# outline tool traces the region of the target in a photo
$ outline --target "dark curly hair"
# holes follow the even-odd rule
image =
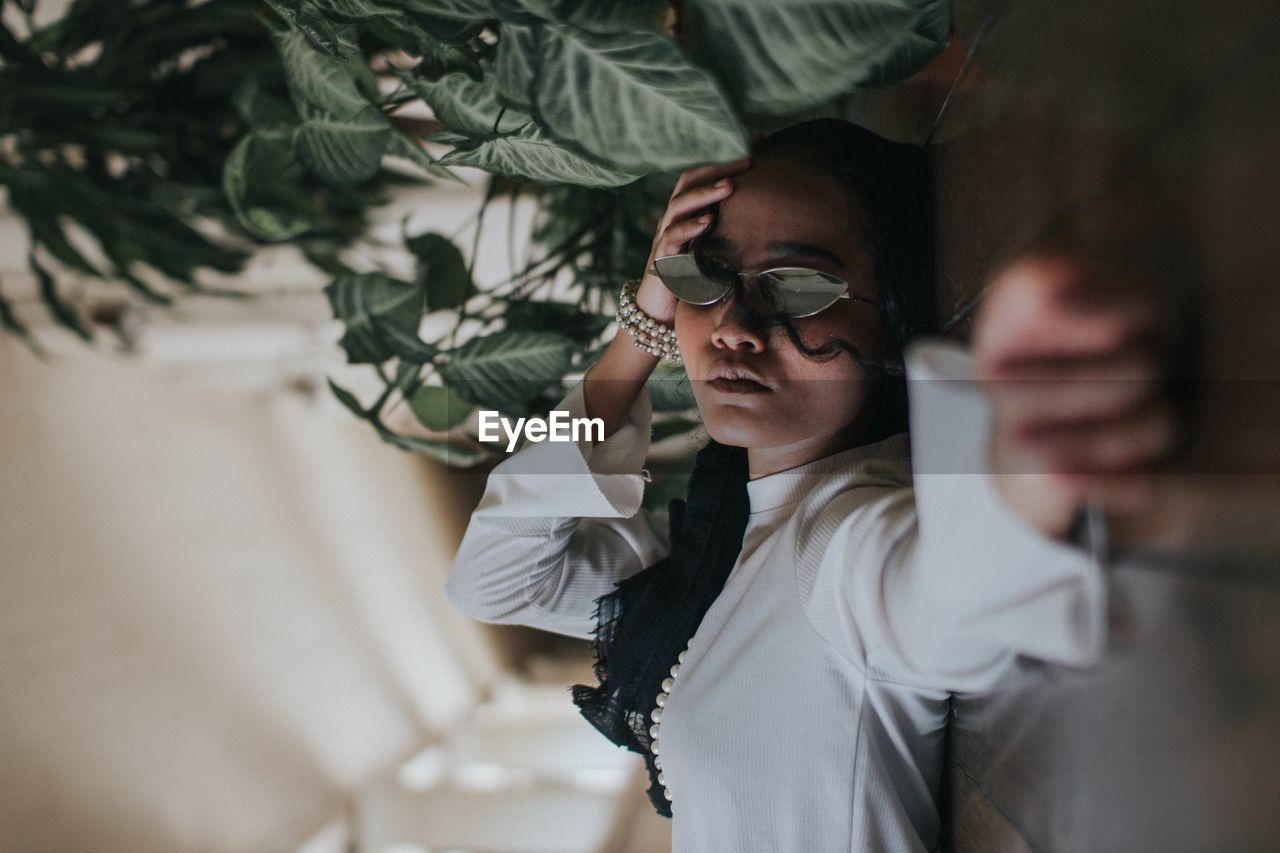
[[[846,185],[866,225],[865,238],[873,254],[879,293],[879,316],[887,347],[885,358],[871,362],[849,342],[835,338],[813,348],[804,343],[790,318],[758,309],[753,300],[733,299],[734,309],[743,325],[763,330],[782,326],[796,349],[811,359],[828,360],[844,352],[877,384],[871,400],[878,434],[885,435],[906,429],[907,403],[902,353],[911,338],[935,329],[934,234],[933,196],[926,155],[922,147],[892,142],[856,125],[839,119],[817,119],[788,127],[763,138],[753,146],[752,155],[759,160],[783,149],[800,149],[812,155]],[[702,264],[701,241],[696,238],[689,247]],[[715,229],[714,225],[703,233],[710,236]]]

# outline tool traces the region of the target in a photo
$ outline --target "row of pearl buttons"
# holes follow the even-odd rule
[[[673,798],[669,787],[667,787],[660,756],[659,739],[663,709],[667,702],[676,677],[685,658],[687,649],[679,653],[677,663],[670,668],[670,676],[664,679],[661,685],[661,691],[656,698],[656,706],[651,713],[653,724],[649,730],[651,741],[651,751],[654,756],[654,765],[658,770],[658,782],[663,785],[664,796],[669,803]]]

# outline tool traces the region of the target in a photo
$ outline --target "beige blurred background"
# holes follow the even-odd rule
[[[0,336],[0,710],[0,851],[22,851],[519,851],[664,850],[670,831],[645,801],[639,758],[615,749],[577,715],[566,687],[590,678],[588,644],[475,624],[443,600],[442,583],[483,481],[385,445],[335,401],[324,383],[327,375],[361,390],[365,370],[345,366],[318,275],[289,250],[262,252],[236,284],[262,294],[250,303],[193,297],[171,311],[116,317],[131,352],[107,329],[92,350],[48,323],[25,267],[26,231],[0,204],[0,281],[50,355],[43,363],[12,338]],[[439,186],[405,192],[383,211],[375,232],[394,244],[405,214],[412,229],[456,233],[481,202],[478,178],[469,187]],[[476,279],[491,280],[505,273],[508,207],[492,207]],[[105,317],[118,310],[116,293],[84,281],[71,290]],[[398,263],[394,246],[381,260]]]

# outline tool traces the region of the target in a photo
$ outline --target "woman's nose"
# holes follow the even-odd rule
[[[735,293],[723,300],[717,308],[719,313],[711,337],[714,346],[735,350],[744,349],[756,352],[764,351],[766,343],[766,335],[759,330],[743,323],[737,303],[739,295]]]

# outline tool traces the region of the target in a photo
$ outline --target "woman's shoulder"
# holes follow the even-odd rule
[[[912,480],[910,442],[905,432],[875,443],[843,452],[832,459],[833,465],[823,476],[810,479],[789,520],[794,536],[797,572],[812,583],[833,549],[845,551],[851,539],[861,540],[871,547],[882,547],[898,539],[915,524],[915,507]]]

